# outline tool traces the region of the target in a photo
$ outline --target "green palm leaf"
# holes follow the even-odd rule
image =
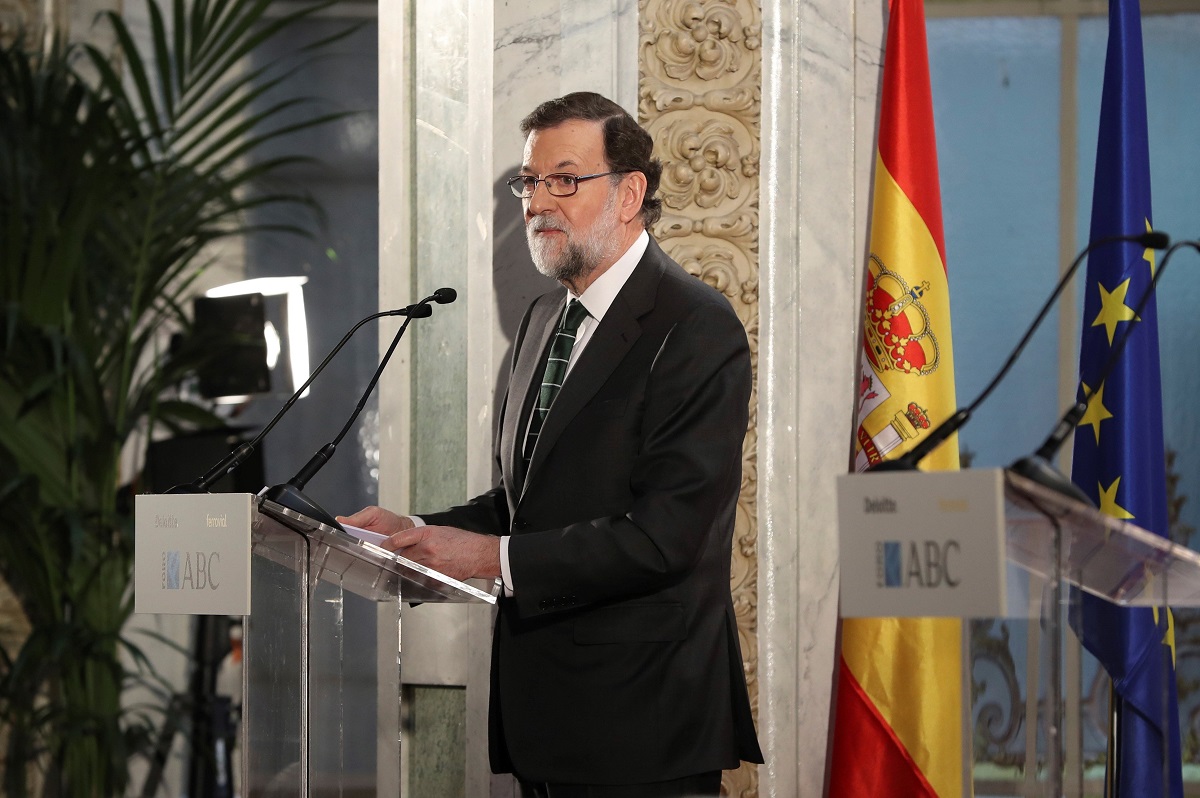
[[[128,507],[119,500],[121,451],[128,440],[153,428],[194,429],[217,421],[209,409],[172,398],[169,391],[212,354],[192,349],[165,352],[162,330],[187,329],[186,300],[216,241],[266,227],[304,233],[319,210],[303,189],[288,189],[278,178],[306,156],[275,152],[279,139],[342,116],[321,113],[301,99],[274,99],[290,63],[241,64],[259,49],[333,0],[289,4],[285,13],[268,12],[271,0],[149,0],[150,46],[142,51],[121,15],[103,17],[113,33],[115,52],[53,44],[32,54],[15,43],[0,48],[0,518],[0,574],[20,598],[34,629],[21,651],[0,657],[0,721],[8,730],[6,763],[33,761],[43,774],[43,795],[110,796],[126,791],[130,753],[153,739],[151,724],[163,721],[169,694],[125,635],[131,606],[132,526]],[[136,679],[152,683],[164,706],[121,708],[121,691]],[[30,794],[25,767],[1,767],[3,793],[14,798]],[[288,207],[299,213],[268,225],[247,222],[247,212],[265,205]],[[308,42],[295,56],[303,59],[335,36]],[[83,78],[75,63],[89,66],[96,78]],[[133,671],[122,665],[121,650],[132,656]]]

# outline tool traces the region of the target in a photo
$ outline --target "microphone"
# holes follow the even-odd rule
[[[424,313],[410,312],[393,339],[349,419],[334,440],[321,447],[300,470],[288,482],[275,485],[260,494],[265,498],[326,525],[344,531],[343,527],[321,506],[304,494],[303,489],[306,485],[332,457],[338,445],[353,425],[369,398],[412,318],[429,316],[432,312],[429,303],[447,304],[456,300],[457,292],[450,288],[440,288],[432,294],[410,308],[424,307]]]
[[[1095,385],[1086,390],[1083,397],[1068,409],[1042,444],[1034,454],[1021,458],[1010,465],[1008,470],[1032,481],[1094,507],[1094,503],[1088,495],[1053,465],[1051,461],[1067,438],[1074,430],[1085,413],[1092,397],[1105,382],[1118,362],[1127,342],[1136,327],[1131,323],[1125,330],[1104,364]],[[1181,241],[1170,246],[1133,312],[1133,319],[1139,318],[1150,298],[1155,294],[1157,284],[1175,251],[1187,245],[1200,253],[1200,241]]]
[[[959,409],[931,432],[911,450],[895,460],[885,461],[869,468],[868,472],[915,470],[920,461],[947,439],[967,422],[976,408],[986,399],[1012,367],[1056,300],[1089,252],[1099,246],[1121,242],[1136,242],[1147,248],[1166,249],[1170,242],[1168,234],[1157,231],[1149,231],[1135,235],[1120,235],[1101,238],[1091,242],[1081,251],[1063,275],[1023,336],[1000,370],[974,401],[964,408]]]
[[[428,304],[419,303],[402,308],[374,313],[362,319],[351,328],[310,375],[301,387],[297,389],[265,427],[250,442],[245,442],[229,453],[201,477],[190,483],[177,485],[167,490],[166,494],[193,494],[206,493],[211,485],[223,476],[233,471],[253,452],[256,447],[286,413],[360,327],[373,320],[387,316],[428,317],[433,313]],[[454,292],[450,289],[439,289],[445,291]]]

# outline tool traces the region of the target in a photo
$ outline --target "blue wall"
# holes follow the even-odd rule
[[[959,405],[974,398],[998,368],[1051,289],[1058,276],[1060,52],[1060,23],[1052,17],[929,20],[928,33],[951,295]],[[1200,237],[1200,114],[1194,87],[1200,84],[1200,15],[1145,16],[1144,27],[1155,226],[1178,239]],[[1200,412],[1191,398],[1200,395],[1200,327],[1192,320],[1200,295],[1195,253],[1183,249],[1174,258],[1159,298],[1166,445],[1178,452],[1179,491],[1187,497],[1182,521],[1200,529]],[[1057,397],[1057,314],[1052,312],[1015,369],[960,434],[961,445],[975,454],[974,466],[1004,465],[1035,448],[1063,410]],[[1088,235],[1101,83],[1107,38],[1106,18],[1083,19],[1079,25],[1076,237],[1080,247]],[[1066,358],[1073,369],[1074,352]]]

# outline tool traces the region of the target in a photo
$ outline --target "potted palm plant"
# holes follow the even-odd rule
[[[313,209],[309,198],[294,189],[263,190],[264,181],[303,157],[254,158],[265,143],[332,119],[289,99],[270,99],[286,64],[244,67],[254,50],[330,2],[289,2],[277,13],[269,0],[173,0],[165,11],[157,0],[148,0],[149,43],[144,52],[120,14],[105,15],[116,41],[112,52],[55,43],[29,50],[19,40],[0,50],[0,520],[0,572],[28,622],[21,639],[0,651],[0,789],[6,795],[118,796],[128,789],[130,759],[149,745],[167,707],[125,706],[121,696],[134,681],[154,676],[129,632],[133,535],[129,494],[135,474],[123,473],[122,454],[159,424],[181,429],[217,422],[207,409],[175,397],[167,390],[200,364],[199,348],[165,349],[162,330],[188,327],[183,306],[195,279],[209,263],[214,242],[247,233],[246,211],[273,203]],[[284,226],[303,233],[305,222]]]

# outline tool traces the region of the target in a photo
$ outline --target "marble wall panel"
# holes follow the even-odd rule
[[[823,795],[837,645],[838,581],[835,478],[848,469],[854,408],[853,385],[861,296],[882,31],[884,0],[763,0],[762,185],[760,242],[759,463],[759,730],[767,762],[762,769],[760,794],[783,798]]]

